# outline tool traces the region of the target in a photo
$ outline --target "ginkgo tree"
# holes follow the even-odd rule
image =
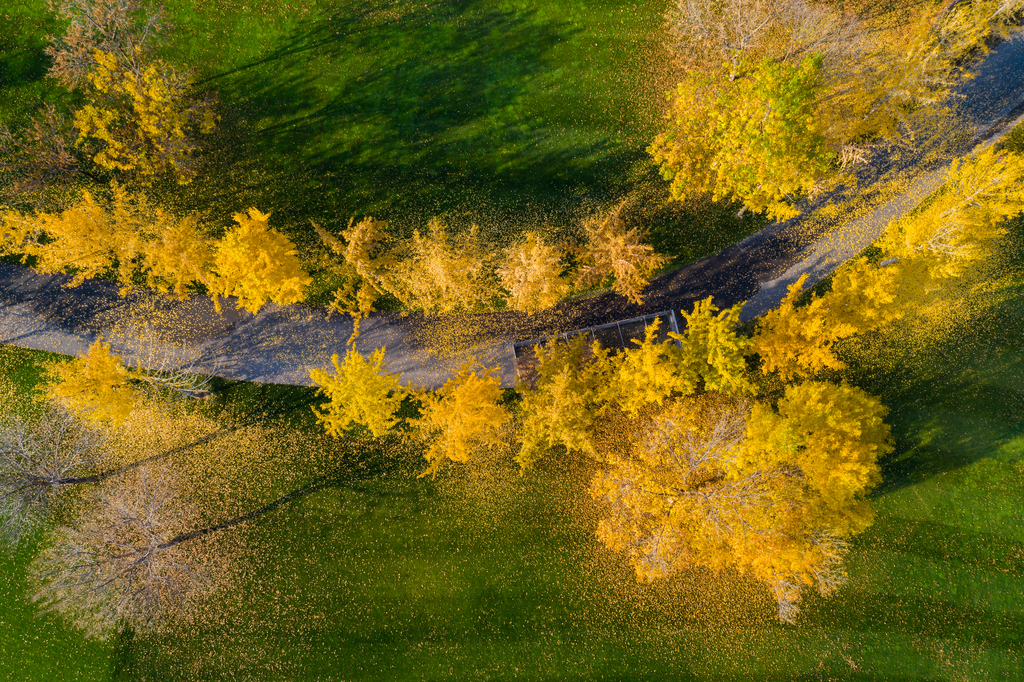
[[[200,99],[191,96],[192,79],[162,60],[155,59],[137,67],[120,60],[116,54],[97,49],[94,54],[95,65],[89,73],[91,100],[75,113],[74,123],[79,133],[78,143],[93,141],[100,147],[92,159],[97,165],[110,170],[133,171],[145,180],[167,173],[183,184],[190,182],[196,175],[195,153],[200,149],[194,134],[208,134],[215,129],[218,118],[213,109],[214,99],[210,96]]]
[[[236,296],[239,306],[255,314],[269,301],[283,305],[297,302],[303,298],[305,289],[313,279],[303,270],[295,248],[287,237],[269,226],[269,215],[251,207],[246,213],[237,213],[233,216],[237,226],[229,230],[213,247],[211,287],[218,310],[220,305],[218,296]]]
[[[1022,0],[991,0],[902,6],[898,11],[862,11],[817,0],[677,0],[669,14],[670,50],[681,67],[678,87],[670,92],[666,126],[648,149],[670,184],[671,198],[680,199],[701,194],[737,201],[754,210],[764,210],[776,220],[796,215],[798,200],[831,185],[850,164],[866,162],[870,146],[906,143],[936,121],[973,53],[985,50],[990,35],[1005,35],[1024,7]]]
[[[253,208],[234,215],[235,225],[215,240],[196,214],[177,215],[154,204],[142,193],[132,193],[114,182],[107,198],[83,190],[79,202],[58,213],[37,212],[31,213],[0,209],[0,251],[34,257],[36,270],[53,273],[69,270],[75,273],[67,286],[77,286],[86,279],[114,271],[124,294],[135,285],[136,275],[142,275],[150,288],[182,298],[199,287],[205,287],[219,310],[222,296],[234,296],[239,306],[256,315],[268,301],[283,305],[301,301],[312,278],[305,272],[292,241],[269,224],[270,215]]]
[[[423,475],[437,473],[444,462],[466,463],[482,450],[494,448],[501,444],[501,430],[510,417],[502,403],[502,392],[496,368],[477,369],[468,364],[435,392],[419,391],[416,397],[421,401],[420,417],[410,422],[430,445],[424,455],[430,465]]]
[[[388,371],[383,366],[386,348],[379,348],[367,357],[350,347],[342,361],[337,353],[332,356],[333,375],[321,369],[312,369],[309,376],[329,402],[323,408],[313,407],[314,413],[329,434],[338,436],[355,425],[365,426],[375,437],[382,437],[399,421],[395,416],[406,393],[400,382],[401,376]]]

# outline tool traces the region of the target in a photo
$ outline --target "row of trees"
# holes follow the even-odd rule
[[[115,272],[123,294],[139,281],[154,289],[183,298],[199,284],[210,293],[219,311],[222,296],[235,296],[239,306],[255,314],[269,301],[284,305],[301,300],[311,279],[302,268],[293,243],[269,224],[270,216],[254,208],[234,215],[235,226],[226,229],[218,240],[210,236],[211,229],[202,225],[197,215],[178,217],[155,205],[142,193],[130,193],[114,182],[109,198],[98,198],[85,191],[77,204],[57,213],[0,210],[0,253],[15,253],[33,259],[35,268],[43,272],[75,272],[68,285],[74,287],[90,277]]]
[[[778,601],[780,619],[792,621],[803,591],[812,587],[827,595],[843,581],[842,561],[849,538],[869,526],[873,515],[865,497],[880,481],[879,459],[891,450],[885,408],[876,397],[843,382],[842,341],[877,331],[922,308],[948,283],[978,269],[1005,230],[1004,221],[1024,209],[1024,157],[989,148],[950,167],[946,185],[919,211],[888,226],[874,258],[855,258],[839,268],[823,292],[803,292],[804,277],[793,285],[784,303],[742,333],[738,324],[741,305],[721,311],[708,298],[684,314],[686,331],[660,340],[657,322],[629,351],[612,353],[597,344],[550,342],[536,347],[536,379],[518,386],[522,399],[512,408],[503,397],[496,371],[468,366],[434,394],[406,386],[384,367],[384,348],[367,360],[352,348],[333,374],[317,370],[310,375],[330,401],[316,413],[332,434],[362,423],[378,436],[400,424],[396,415],[404,396],[421,402],[420,418],[407,421],[405,434],[423,444],[429,474],[437,473],[444,462],[471,463],[485,449],[508,447],[523,470],[556,453],[575,453],[593,459],[599,467],[590,489],[604,512],[596,534],[605,545],[625,555],[641,580],[656,580],[692,566],[741,571],[768,585]]]
[[[615,292],[638,304],[651,276],[668,261],[644,243],[639,228],[627,226],[622,205],[584,221],[585,243],[582,248],[570,248],[548,242],[539,232],[528,232],[515,243],[497,252],[482,240],[476,227],[454,236],[441,220],[431,219],[424,234],[416,230],[409,240],[392,240],[387,233],[387,224],[369,217],[357,222],[353,219],[338,238],[314,223],[314,228],[322,241],[341,261],[332,267],[344,283],[331,303],[334,310],[350,314],[357,322],[371,312],[381,296],[391,295],[409,309],[435,314],[492,309],[502,300],[506,307],[531,313],[552,307],[573,288],[581,289],[610,282]]]
[[[522,400],[510,406],[495,370],[468,365],[435,393],[407,386],[384,366],[385,350],[332,357],[333,372],[310,372],[328,401],[314,412],[332,436],[361,424],[378,438],[396,429],[424,450],[429,475],[451,462],[472,465],[483,451],[506,447],[524,471],[548,456],[580,455],[595,462],[589,490],[601,509],[598,540],[623,555],[643,581],[663,578],[691,567],[738,570],[764,583],[775,594],[781,620],[791,621],[807,588],[828,594],[842,582],[846,542],[872,522],[866,496],[880,480],[878,460],[892,449],[880,400],[843,381],[842,343],[906,317],[941,284],[969,273],[1003,232],[1002,219],[1021,210],[1022,158],[989,150],[952,166],[946,186],[922,210],[890,226],[880,244],[881,258],[858,258],[838,269],[827,292],[807,293],[799,280],[781,306],[744,331],[738,328],[740,306],[720,311],[709,298],[685,313],[686,331],[661,340],[657,324],[627,352],[612,353],[596,344],[551,342],[536,347],[537,378],[518,387]],[[792,0],[730,0],[710,6],[681,0],[676,24],[684,46],[702,40],[715,49],[679,53],[691,70],[675,101],[679,124],[653,147],[675,189],[733,197],[780,217],[791,214],[793,197],[812,192],[844,157],[854,161],[864,150],[850,144],[895,131],[945,88],[941,81],[963,53],[1014,15],[1014,4],[959,3],[918,35],[902,62],[868,39],[864,23],[826,8]],[[146,370],[98,341],[83,358],[48,366],[44,388],[50,406],[35,420],[10,419],[0,430],[0,523],[8,540],[46,519],[66,491],[92,488],[69,522],[57,527],[33,568],[37,598],[99,635],[122,623],[150,628],[170,609],[190,603],[216,582],[195,549],[199,539],[272,509],[278,500],[239,517],[204,525],[185,480],[166,465],[176,448],[112,467],[108,437],[156,396],[198,394],[205,384],[187,368]],[[71,19],[69,32],[53,44],[54,77],[87,91],[89,104],[73,115],[74,137],[56,135],[69,122],[51,108],[20,137],[0,130],[5,164],[21,173],[23,189],[44,187],[55,178],[115,173],[141,186],[162,175],[187,183],[194,174],[195,136],[213,128],[212,100],[194,95],[186,78],[152,55],[161,20],[130,0],[68,0],[55,6]],[[153,204],[143,192],[112,184],[109,196],[86,191],[65,211],[0,213],[4,250],[29,255],[43,271],[75,270],[72,283],[112,270],[125,289],[139,282],[180,297],[199,285],[215,297],[233,295],[254,314],[268,301],[294,303],[309,283],[291,241],[269,226],[269,216],[251,208],[225,230],[205,226],[198,216],[179,217]],[[498,291],[511,307],[531,312],[550,307],[572,287],[612,281],[617,291],[635,301],[661,261],[625,223],[620,208],[586,224],[587,247],[574,254],[531,232],[493,258],[475,230],[452,236],[438,220],[406,241],[391,241],[378,220],[352,221],[339,238],[314,225],[336,257],[344,283],[333,306],[360,319],[386,294],[413,308],[437,314],[492,306]],[[397,414],[406,397],[419,404],[418,417],[402,420]]]
[[[255,313],[268,301],[291,303],[302,299],[311,280],[301,267],[292,241],[267,225],[269,216],[253,208],[235,215],[236,228],[211,225],[196,214],[180,215],[153,202],[153,181],[171,179],[185,185],[199,173],[200,139],[216,129],[215,95],[196,91],[191,74],[155,56],[158,47],[168,39],[170,27],[161,10],[144,6],[140,0],[51,0],[53,11],[68,22],[66,32],[52,38],[50,76],[67,88],[80,90],[86,103],[67,114],[48,104],[18,132],[0,125],[0,167],[11,179],[11,196],[22,200],[34,194],[58,211],[0,211],[1,250],[35,258],[35,267],[46,272],[73,271],[72,286],[87,278],[114,271],[123,288],[137,282],[180,296],[205,289],[219,305],[219,296],[238,296],[241,306]],[[531,313],[551,307],[572,289],[612,283],[617,292],[638,303],[648,279],[666,262],[641,241],[639,229],[627,227],[620,207],[584,222],[585,246],[570,248],[550,243],[532,231],[497,255],[474,228],[456,235],[437,219],[407,240],[391,240],[385,223],[369,218],[349,225],[340,238],[313,226],[336,259],[327,265],[342,282],[331,307],[352,314],[358,324],[383,294],[392,296],[409,309],[440,313],[505,306]]]

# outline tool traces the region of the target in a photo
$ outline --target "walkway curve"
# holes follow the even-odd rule
[[[814,283],[879,237],[890,220],[904,215],[941,185],[949,162],[994,141],[1024,116],[1024,36],[1020,33],[997,46],[973,71],[974,77],[961,88],[960,118],[966,121],[963,143],[953,144],[941,135],[924,145],[927,149],[905,159],[878,158],[863,181],[821,199],[798,219],[774,224],[711,257],[654,279],[641,307],[611,293],[566,303],[532,317],[516,312],[469,314],[432,318],[417,314],[376,313],[363,321],[356,349],[364,354],[385,346],[387,369],[403,374],[403,382],[433,388],[443,384],[464,361],[472,357],[499,369],[504,386],[515,385],[512,342],[667,310],[690,310],[695,301],[712,295],[720,306],[746,301],[743,318],[748,319],[777,306],[789,285],[805,272]],[[228,379],[310,386],[309,368],[329,368],[332,353],[344,354],[353,323],[347,316],[327,316],[324,309],[269,304],[256,316],[226,305],[224,314],[216,314],[209,299],[168,300],[151,291],[134,291],[120,298],[116,284],[93,280],[71,289],[65,288],[68,276],[43,275],[19,266],[0,264],[0,343],[79,356],[98,338],[106,338],[131,364],[176,364],[200,359],[201,365]],[[860,214],[826,230],[821,219],[826,205],[848,206],[860,198]],[[886,201],[884,188],[903,185],[895,198]]]

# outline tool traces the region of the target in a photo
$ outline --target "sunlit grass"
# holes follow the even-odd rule
[[[1019,501],[1024,497],[1024,306],[1014,268],[1006,268],[1004,286],[961,327],[930,341],[874,345],[853,359],[852,379],[889,404],[897,450],[884,464],[875,525],[855,541],[849,560],[850,583],[831,599],[809,598],[795,627],[775,623],[770,595],[734,576],[693,575],[651,586],[637,585],[621,558],[601,548],[593,537],[594,518],[585,489],[590,470],[584,461],[553,462],[520,479],[513,466],[495,465],[471,475],[415,479],[424,466],[420,453],[390,440],[383,448],[363,439],[333,445],[317,439],[308,403],[316,398],[309,389],[225,383],[210,416],[240,415],[287,427],[280,437],[296,444],[289,471],[270,472],[261,494],[277,496],[307,479],[326,486],[234,531],[248,548],[236,556],[234,589],[221,595],[204,620],[164,636],[136,637],[129,634],[66,663],[100,679],[212,679],[225,677],[304,679],[670,679],[798,680],[809,679],[1011,679],[1020,666],[1024,610],[1024,533]],[[26,551],[4,565],[8,588],[6,649],[24,679],[57,679],[41,664],[46,647],[79,640],[51,617],[29,618],[33,607],[18,600]],[[36,380],[35,353],[4,348],[5,373],[26,389]]]

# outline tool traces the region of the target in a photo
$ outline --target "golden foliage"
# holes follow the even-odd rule
[[[814,114],[821,67],[821,57],[809,56],[794,64],[778,63],[770,59],[722,66],[707,76],[698,73],[688,74],[672,96],[668,130],[658,135],[649,150],[665,178],[671,181],[670,192],[673,199],[708,193],[714,199],[737,199],[754,211],[766,210],[775,220],[785,219],[799,213],[792,204],[801,196],[814,193],[827,172],[834,154],[829,150]]]
[[[875,140],[887,143],[913,137],[942,112],[943,104],[954,90],[970,54],[986,49],[986,40],[993,34],[1003,35],[1024,9],[1022,0],[976,0],[879,11],[874,4],[860,12],[807,0],[677,0],[668,20],[674,41],[671,47],[682,67],[681,85],[668,96],[672,99],[667,128],[649,149],[672,184],[671,195],[676,198],[702,193],[739,199],[754,210],[766,209],[777,219],[796,214],[792,200],[814,192],[849,164],[866,162],[867,149]]]
[[[300,301],[311,279],[302,269],[294,246],[285,236],[269,226],[269,216],[253,208],[235,215],[236,226],[221,239],[211,243],[194,214],[180,217],[150,203],[144,194],[132,194],[113,182],[110,200],[99,201],[90,192],[83,192],[81,202],[58,214],[22,214],[15,211],[0,211],[0,227],[3,231],[2,250],[37,257],[36,268],[46,273],[74,269],[74,276],[67,286],[75,286],[116,266],[123,294],[131,288],[136,273],[144,272],[149,287],[184,298],[188,289],[200,283],[208,287],[218,310],[221,296],[238,296],[240,305],[254,314],[269,300],[282,305]]]
[[[845,366],[832,350],[837,341],[881,327],[902,316],[901,305],[905,303],[897,298],[902,269],[891,265],[884,267],[873,265],[866,257],[846,262],[837,270],[833,278],[831,291],[814,297],[805,305],[797,306],[807,274],[803,275],[789,287],[789,293],[778,308],[768,312],[759,320],[752,347],[760,357],[763,374],[777,371],[782,379],[787,381],[827,369],[840,370]]]
[[[344,279],[344,283],[336,292],[331,304],[332,310],[351,315],[354,322],[354,330],[350,342],[359,336],[359,322],[371,313],[379,297],[390,290],[389,277],[397,261],[392,253],[385,249],[384,245],[388,238],[384,231],[388,224],[368,216],[358,223],[351,219],[346,230],[342,232],[343,242],[329,233],[319,225],[311,221],[315,231],[322,241],[334,254],[342,257],[342,264],[333,270]]]
[[[97,339],[85,356],[67,361],[58,361],[44,365],[46,379],[43,389],[48,398],[68,408],[84,419],[111,422],[117,424],[123,422],[139,402],[139,396],[129,383],[128,370],[119,356],[110,354],[110,346]]]
[[[302,269],[296,250],[290,240],[269,225],[269,215],[251,207],[246,213],[235,213],[234,219],[238,225],[214,245],[213,268],[215,275],[213,286],[214,301],[219,305],[218,296],[236,296],[240,306],[256,314],[268,300],[281,305],[294,303],[302,299],[305,289],[312,280]]]
[[[720,311],[709,298],[696,302],[691,313],[682,313],[687,325],[683,335],[672,332],[668,335],[679,342],[680,350],[676,362],[679,375],[703,378],[705,389],[730,393],[753,393],[753,385],[745,378],[746,368],[745,356],[751,341],[736,333],[742,308],[742,304]]]
[[[682,352],[675,341],[668,339],[658,343],[657,338],[661,322],[660,318],[656,318],[653,324],[646,326],[644,340],[634,339],[635,348],[627,348],[622,352],[608,358],[610,369],[608,380],[601,391],[602,398],[607,401],[615,401],[620,408],[634,417],[645,406],[654,403],[660,404],[673,393],[690,394],[698,387],[699,375],[692,371],[681,371]]]
[[[383,437],[397,422],[395,415],[403,399],[403,390],[400,384],[400,376],[383,369],[384,348],[378,349],[367,358],[350,346],[343,362],[339,362],[337,353],[331,357],[336,372],[332,375],[320,369],[310,370],[310,377],[320,388],[319,392],[330,400],[325,409],[313,408],[313,412],[329,434],[337,437],[354,424],[365,425],[375,437]]]
[[[150,223],[151,231],[139,248],[139,257],[146,274],[148,286],[162,293],[173,292],[180,299],[186,298],[186,289],[198,284],[211,285],[210,271],[213,264],[213,252],[210,241],[202,231],[195,216],[176,217],[158,208]]]
[[[533,349],[538,362],[537,379],[535,388],[519,387],[524,396],[520,406],[522,446],[515,460],[526,470],[551,448],[561,445],[570,450],[592,455],[596,453],[594,426],[609,383],[607,353],[596,343],[590,346],[585,345],[585,338],[581,335],[567,344],[552,340],[545,346],[538,345]]]
[[[480,450],[500,445],[499,430],[510,416],[501,404],[502,393],[496,367],[479,373],[467,365],[454,377],[450,379],[435,393],[421,392],[418,396],[422,403],[420,418],[411,422],[431,443],[425,455],[430,466],[423,475],[436,473],[445,460],[466,463]]]
[[[604,502],[604,513],[598,527],[598,537],[607,547],[625,554],[641,580],[651,581],[693,566],[741,571],[770,586],[777,600],[781,620],[792,621],[803,591],[814,585],[825,595],[843,581],[844,538],[870,524],[870,512],[862,498],[879,479],[877,457],[887,451],[888,428],[880,421],[885,411],[875,398],[852,388],[815,383],[788,391],[777,415],[769,406],[750,404],[747,399],[710,392],[671,401],[652,417],[634,421],[635,437],[627,449],[600,453],[607,465],[595,475],[590,493]]]
[[[1000,152],[990,146],[972,158],[955,160],[949,169],[945,185],[924,207],[889,225],[880,245],[887,253],[907,261],[923,258],[927,262],[930,275],[935,278],[956,276],[978,261],[987,258],[995,241],[1005,234],[1004,220],[1017,214],[1024,208],[1024,155],[1011,152]]]
[[[511,308],[531,313],[552,307],[569,291],[569,283],[562,275],[562,254],[559,249],[544,242],[540,235],[534,232],[527,232],[523,239],[505,251],[504,262],[497,270],[501,285],[509,292],[508,303]]]
[[[4,228],[6,250],[37,257],[37,269],[44,272],[58,272],[71,267],[76,272],[68,286],[77,286],[87,278],[93,277],[111,267],[118,256],[124,256],[116,224],[101,204],[88,192],[83,191],[81,202],[59,214],[41,213],[26,215],[11,210],[0,213]]]
[[[488,269],[489,254],[480,241],[477,227],[452,238],[443,222],[435,218],[429,222],[426,235],[417,230],[404,248],[405,254],[394,266],[394,273],[386,280],[391,292],[410,309],[436,314],[443,314],[463,310],[474,310],[486,305],[494,295],[494,281]]]
[[[170,65],[158,59],[141,66],[127,64],[116,54],[97,49],[94,53],[95,64],[88,77],[93,89],[93,99],[75,113],[75,125],[79,132],[79,144],[89,140],[97,142],[101,147],[92,160],[99,166],[113,170],[136,171],[144,180],[169,172],[182,184],[191,181],[196,173],[193,155],[199,147],[193,137],[193,131],[206,134],[214,130],[218,117],[214,112],[212,99],[197,100],[190,97],[191,77],[179,73]]]
[[[585,264],[578,273],[579,281],[585,285],[597,284],[610,277],[614,278],[613,291],[638,304],[642,302],[641,292],[648,285],[650,277],[668,261],[664,258],[656,255],[652,247],[641,242],[641,234],[637,228],[627,230],[622,215],[624,206],[620,205],[607,213],[596,217],[584,225],[588,240],[585,257]]]
[[[766,406],[758,405],[752,409],[748,436],[756,448],[749,456],[754,462],[797,465],[809,486],[820,495],[816,512],[827,517],[831,527],[837,532],[859,532],[870,522],[870,518],[857,502],[881,480],[877,459],[892,451],[890,428],[883,420],[888,410],[877,398],[856,387],[811,381],[787,386],[776,413]]]

